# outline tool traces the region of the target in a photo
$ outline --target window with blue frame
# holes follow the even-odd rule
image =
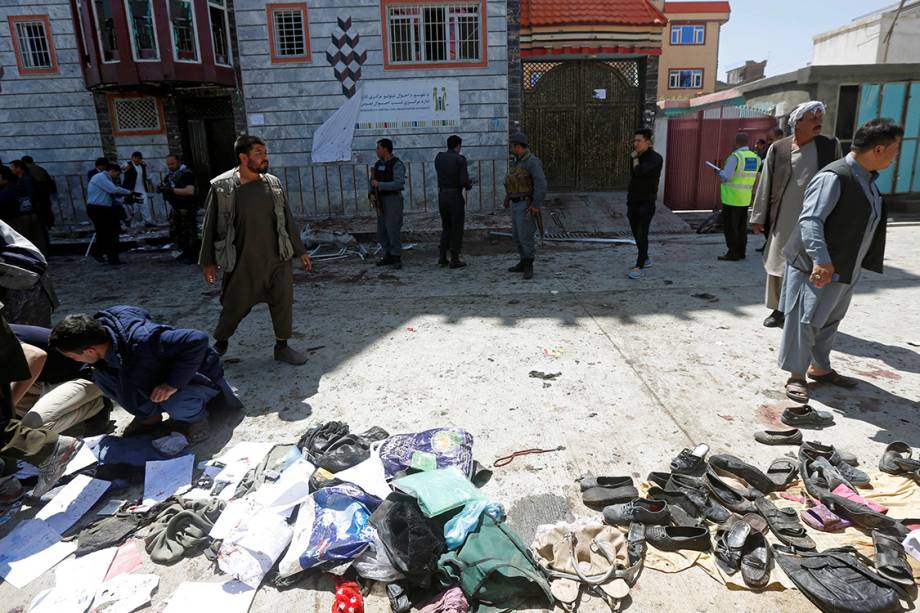
[[[691,24],[687,25],[671,25],[671,45],[703,45],[705,42],[705,24]]]
[[[668,89],[698,89],[702,88],[703,82],[703,69],[673,69],[669,71]]]

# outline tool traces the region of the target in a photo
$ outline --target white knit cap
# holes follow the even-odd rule
[[[816,100],[812,100],[800,104],[790,113],[788,123],[794,129],[796,123],[808,113],[817,112],[826,113],[826,107],[824,103]]]

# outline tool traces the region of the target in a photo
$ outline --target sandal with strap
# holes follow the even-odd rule
[[[914,585],[912,569],[906,559],[905,551],[898,537],[893,535],[886,534],[877,529],[872,531],[872,539],[875,550],[874,566],[880,575],[894,582],[904,585],[910,586]]]
[[[732,575],[740,569],[743,549],[746,542],[753,529],[751,525],[743,521],[738,521],[729,528],[718,530],[715,548],[715,555],[717,564],[725,573]]]
[[[800,522],[796,512],[792,507],[778,508],[767,498],[761,497],[754,501],[757,511],[763,516],[771,530],[782,543],[801,549],[810,550],[817,549],[814,541],[808,534]]]
[[[786,382],[785,387],[785,393],[788,398],[796,402],[803,404],[807,404],[810,398],[806,380],[802,379],[798,379],[790,377]]]
[[[794,460],[787,458],[778,458],[771,463],[766,473],[767,477],[774,483],[776,489],[784,489],[791,483],[797,479],[799,466]]]
[[[836,370],[832,370],[824,375],[816,375],[807,373],[807,377],[819,383],[825,383],[848,389],[854,388],[859,385],[859,380],[841,375]]]

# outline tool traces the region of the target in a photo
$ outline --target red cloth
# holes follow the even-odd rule
[[[364,608],[363,599],[359,585],[354,582],[342,582],[337,587],[335,595],[335,599],[332,608],[332,613],[364,613]]]

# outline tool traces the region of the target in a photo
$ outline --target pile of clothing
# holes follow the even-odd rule
[[[829,445],[800,439],[797,457],[778,458],[764,471],[731,454],[708,455],[708,445],[683,450],[672,462],[670,472],[653,472],[637,487],[631,477],[587,475],[579,479],[584,505],[602,512],[604,524],[618,529],[626,552],[622,573],[641,564],[649,544],[656,551],[645,565],[666,570],[669,552],[694,552],[703,567],[712,561],[712,571],[733,584],[757,590],[776,584],[795,586],[821,610],[897,611],[920,575],[920,560],[911,561],[905,549],[920,536],[920,519],[890,517],[886,509],[859,493],[873,481],[867,473],[857,468],[857,457]],[[920,462],[905,443],[889,444],[880,463],[880,470],[920,482]],[[852,525],[871,539],[873,552],[870,559],[850,543],[819,549],[806,526],[822,532],[837,532]],[[776,505],[781,498],[800,502],[800,508]],[[801,484],[803,498],[786,492],[795,483]],[[581,584],[593,590],[592,583],[581,578]],[[545,546],[538,537],[535,549]]]

